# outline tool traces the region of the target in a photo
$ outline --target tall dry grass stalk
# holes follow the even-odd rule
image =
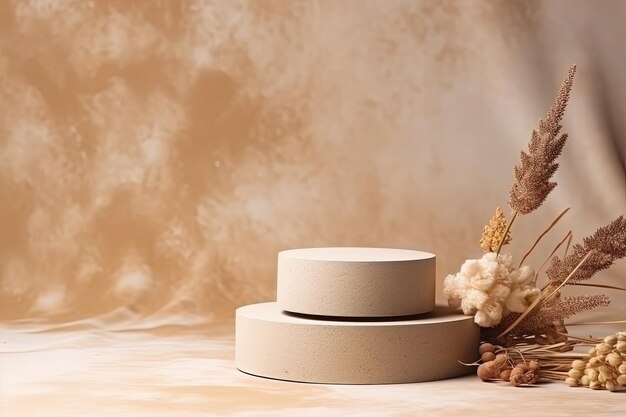
[[[574,77],[576,70],[576,65],[572,65],[558,92],[554,101],[544,118],[540,120],[537,129],[533,130],[527,152],[522,151],[520,155],[520,163],[514,167],[514,182],[510,191],[509,205],[513,211],[523,214],[527,214],[537,209],[546,199],[549,194],[556,186],[556,182],[550,181],[559,166],[556,160],[561,153],[567,139],[567,134],[560,134],[562,127],[561,122],[569,99]]]

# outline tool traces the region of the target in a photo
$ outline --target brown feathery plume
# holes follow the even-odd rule
[[[553,314],[562,320],[564,320],[582,312],[601,307],[607,307],[610,303],[609,297],[603,294],[595,294],[593,295],[581,295],[564,297],[563,299],[558,301],[553,309]]]
[[[567,139],[567,134],[558,135],[562,127],[560,123],[563,117],[570,95],[576,69],[576,65],[572,65],[558,92],[554,102],[543,119],[539,121],[538,128],[532,132],[528,147],[528,152],[521,151],[520,164],[514,167],[514,176],[515,180],[510,191],[509,205],[511,209],[522,214],[527,214],[535,210],[544,202],[548,195],[556,187],[556,182],[549,181],[558,168],[557,158],[561,153]]]
[[[510,243],[512,239],[510,234],[507,230],[507,222],[504,213],[500,207],[497,207],[495,213],[487,225],[484,226],[480,242],[481,248],[486,252],[495,252],[498,248],[502,239],[502,245]]]
[[[557,255],[552,259],[551,264],[546,272],[549,280],[548,286],[555,288],[559,286],[587,253],[592,253],[584,264],[575,272],[566,285],[586,280],[592,277],[598,271],[609,268],[616,260],[626,257],[626,219],[621,215],[607,226],[599,228],[594,234],[583,239],[583,244],[573,244],[572,251],[562,261]]]
[[[542,330],[545,330],[546,324],[562,323],[566,319],[580,313],[597,308],[609,306],[610,302],[609,297],[603,294],[596,294],[592,295],[584,295],[570,296],[562,298],[553,298],[527,316],[522,325],[515,328],[510,335],[531,335],[542,334]]]
[[[603,294],[598,294],[594,295],[586,295],[570,296],[562,298],[556,297],[546,301],[538,308],[534,310],[529,314],[512,330],[508,334],[508,338],[524,338],[530,336],[534,336],[539,341],[545,340],[548,344],[562,342],[568,338],[562,334],[567,332],[563,324],[564,320],[579,313],[601,307],[607,307],[610,303],[609,297]],[[494,331],[504,329],[516,320],[519,314],[515,313],[507,316],[498,326]]]

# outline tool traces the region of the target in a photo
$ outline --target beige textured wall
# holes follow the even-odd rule
[[[438,254],[439,282],[467,257],[480,255],[477,242],[482,226],[497,205],[505,206],[514,163],[572,61],[580,66],[564,128],[571,134],[557,178],[559,185],[541,211],[517,223],[512,250],[519,254],[564,206],[575,208],[530,261],[539,264],[547,250],[571,228],[578,239],[626,211],[625,159],[626,57],[622,52],[626,31],[626,1],[226,1],[170,1],[0,0],[0,319],[47,317],[60,320],[93,316],[126,307],[139,314],[192,312],[218,319],[231,317],[235,305],[274,297],[275,252],[289,247],[323,245],[370,245],[420,248]],[[625,261],[597,277],[597,282],[626,284]]]

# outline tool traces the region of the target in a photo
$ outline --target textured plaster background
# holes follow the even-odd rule
[[[626,56],[622,53],[626,30],[626,1],[543,1],[165,1],[7,0],[0,3],[0,318],[65,321],[109,314],[138,317],[199,315],[210,320],[230,319],[235,305],[274,298],[276,251],[299,246],[360,245],[418,248],[438,254],[438,284],[466,258],[479,256],[478,237],[497,204],[505,208],[514,164],[571,63],[576,62],[579,69],[563,129],[571,134],[556,179],[560,184],[540,211],[515,223],[511,250],[519,256],[556,214],[569,205],[574,208],[529,260],[535,267],[570,228],[578,240],[626,211],[625,159],[626,145]],[[626,261],[597,276],[596,282],[618,285],[626,284]],[[597,312],[604,319],[624,318],[623,297],[613,292],[614,313]]]

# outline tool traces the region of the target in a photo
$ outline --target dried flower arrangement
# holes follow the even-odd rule
[[[514,167],[514,179],[508,204],[513,213],[509,222],[500,207],[483,230],[480,245],[484,252],[483,258],[466,260],[458,273],[449,275],[444,279],[444,292],[451,307],[461,308],[465,315],[473,315],[476,323],[481,326],[483,343],[479,349],[480,360],[472,365],[478,365],[477,375],[485,381],[506,381],[516,386],[534,384],[541,378],[566,381],[570,386],[583,385],[595,389],[605,388],[612,391],[626,385],[626,332],[621,332],[603,339],[581,338],[568,334],[564,321],[577,313],[609,305],[609,299],[605,294],[561,297],[562,287],[574,285],[619,290],[626,289],[614,286],[585,283],[597,272],[610,267],[616,260],[626,257],[626,219],[621,216],[571,248],[572,232],[568,233],[556,246],[537,270],[523,263],[544,237],[569,210],[562,211],[538,238],[516,266],[512,254],[500,253],[503,247],[511,242],[511,226],[519,215],[527,215],[540,207],[557,184],[551,180],[559,165],[556,161],[569,137],[561,131],[561,123],[570,95],[576,68],[574,64],[569,70],[552,105],[531,136],[527,151],[522,151],[519,164]],[[545,272],[547,282],[541,287],[537,285],[540,272],[549,261],[549,265]],[[573,352],[576,346],[593,346],[587,354]],[[566,244],[562,258],[555,254]]]

